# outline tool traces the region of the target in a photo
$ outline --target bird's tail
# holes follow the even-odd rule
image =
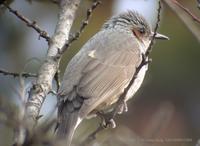
[[[65,146],[70,146],[71,144],[71,143],[74,133],[75,130],[81,121],[78,116],[78,109],[77,111],[69,112],[67,108],[69,107],[65,106],[64,106],[62,110],[62,112],[61,110],[58,114],[59,121],[57,129],[57,138],[61,140],[63,143],[64,141]]]

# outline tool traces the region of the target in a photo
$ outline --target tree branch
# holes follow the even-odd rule
[[[11,72],[4,69],[0,69],[0,74],[7,75],[15,77],[21,77],[19,76],[27,78],[28,77],[37,77],[37,75],[36,74],[24,72],[20,73]]]
[[[164,0],[164,1],[171,9],[180,19],[192,33],[200,43],[200,29],[197,27],[195,22],[190,20],[192,19],[191,18],[197,22],[199,23],[199,19],[200,21],[199,17],[198,19],[194,19],[197,18],[195,15],[190,12],[187,8],[183,7],[180,3],[178,4],[177,4],[178,2],[174,0]],[[188,13],[186,14],[187,13],[182,13],[184,12],[183,11]]]
[[[72,35],[71,36],[68,41],[67,41],[65,45],[61,50],[62,52],[66,51],[71,44],[80,37],[80,35],[88,24],[89,20],[90,19],[93,12],[97,7],[97,6],[101,4],[101,1],[99,0],[95,1],[94,1],[91,7],[88,9],[87,10],[86,18],[83,20],[81,25],[79,31],[78,31]]]
[[[50,38],[47,32],[41,29],[36,23],[36,21],[31,21],[27,18],[21,14],[17,11],[13,9],[8,5],[4,3],[2,4],[12,13],[16,16],[22,21],[29,27],[33,28],[38,34],[39,32],[39,37],[43,37],[48,42]]]
[[[177,1],[176,0],[172,0],[172,2],[182,9],[184,11],[189,15],[190,15],[192,19],[198,23],[200,23],[200,19],[187,8],[185,7]]]
[[[68,39],[69,39],[69,33],[73,22],[75,18],[75,14],[81,0],[60,0],[60,9],[58,21],[56,27],[55,32],[50,41],[49,42],[49,47],[47,55],[45,60],[38,72],[38,77],[35,84],[31,88],[28,100],[26,104],[26,110],[25,119],[29,125],[30,129],[34,127],[37,121],[37,118],[39,115],[40,110],[44,101],[52,86],[52,81],[57,70],[59,66],[60,56],[58,58],[59,49],[63,47]]]

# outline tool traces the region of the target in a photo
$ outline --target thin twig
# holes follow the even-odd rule
[[[196,39],[200,42],[200,31],[198,26],[197,26],[195,21],[191,21],[191,15],[189,15],[186,13],[184,13],[182,8],[175,4],[173,0],[163,0],[164,3],[169,6],[169,7],[178,17],[185,25],[191,32]]]
[[[93,12],[98,6],[99,5],[101,4],[101,1],[99,0],[95,1],[94,1],[92,5],[87,11],[86,18],[83,20],[81,25],[79,31],[78,31],[70,36],[69,40],[68,41],[63,48],[62,50],[61,48],[61,52],[62,52],[66,51],[71,44],[80,37],[81,33],[83,32],[85,28],[88,24],[89,20],[90,19]]]
[[[154,33],[152,37],[151,41],[145,53],[146,54],[143,54],[141,63],[140,64],[136,69],[135,73],[134,73],[133,77],[126,88],[125,88],[123,93],[120,96],[118,102],[116,106],[115,111],[117,111],[117,109],[120,104],[124,104],[125,101],[124,101],[127,94],[129,90],[133,84],[138,75],[139,72],[143,66],[147,65],[150,61],[148,58],[149,55],[152,50],[152,47],[154,43],[155,37],[157,33],[158,28],[159,28],[160,19],[161,7],[162,9],[160,0],[158,2],[158,4],[159,6],[157,10],[158,12],[156,25],[153,31]],[[115,112],[113,115],[113,119],[117,113]]]
[[[117,113],[117,109],[119,105],[124,104],[125,100],[125,98],[129,90],[133,84],[138,75],[139,71],[141,70],[143,66],[147,65],[150,61],[148,58],[149,55],[152,50],[152,46],[153,46],[156,34],[159,26],[160,20],[161,7],[161,3],[160,0],[159,1],[159,6],[157,12],[158,10],[157,20],[156,25],[153,31],[154,33],[152,37],[151,41],[145,53],[146,54],[143,54],[141,63],[140,64],[136,69],[135,73],[134,73],[133,77],[126,88],[125,87],[124,91],[120,96],[118,102],[116,106],[115,111],[112,118],[114,118],[115,117]]]
[[[159,6],[157,12],[158,10],[157,19],[156,26],[155,27],[153,32],[154,32],[152,39],[147,50],[145,54],[146,57],[148,57],[152,49],[152,45],[153,46],[156,34],[159,27],[160,21],[160,16],[161,18],[160,14],[161,15],[162,4],[161,6],[161,1],[159,0],[158,4]]]
[[[156,25],[154,29],[154,33],[153,35],[150,43],[145,54],[143,54],[142,62],[140,64],[136,69],[135,73],[134,73],[133,77],[126,88],[125,88],[124,92],[120,95],[119,100],[117,102],[116,106],[111,114],[112,115],[108,118],[111,118],[108,120],[111,120],[116,116],[117,112],[118,109],[120,105],[125,104],[124,101],[127,93],[137,77],[138,74],[142,67],[149,63],[148,58],[149,55],[152,49],[153,43],[154,45],[154,40],[159,26],[160,20],[161,7],[161,3],[160,0],[159,1],[159,6],[157,12],[158,10],[157,20]],[[86,145],[91,142],[91,141],[95,139],[96,135],[96,134],[100,132],[106,128],[108,127],[106,125],[106,127],[101,124],[100,125],[100,126],[85,139],[83,143]]]
[[[23,15],[21,14],[17,11],[13,9],[8,5],[4,3],[4,6],[12,13],[16,16],[22,21],[29,27],[33,28],[38,34],[39,32],[39,37],[44,37],[42,38],[46,39],[47,43],[48,41],[49,43],[50,37],[47,32],[41,29],[36,23],[36,21],[31,21]]]
[[[199,18],[194,14],[187,8],[181,4],[177,1],[176,0],[172,0],[172,2],[178,6],[183,10],[189,15],[193,18],[192,19],[200,24],[200,18]]]
[[[7,75],[15,77],[20,77],[21,76],[26,78],[31,77],[37,77],[37,74],[29,73],[25,72],[19,73],[11,72],[4,69],[0,69],[0,74]]]

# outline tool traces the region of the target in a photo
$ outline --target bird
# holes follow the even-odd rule
[[[142,60],[142,56],[146,51],[154,34],[149,24],[143,16],[137,12],[132,10],[121,13],[112,17],[104,23],[102,27],[92,38],[87,41],[76,55],[71,59],[66,68],[63,78],[61,86],[58,92],[58,119],[57,134],[58,138],[66,140],[65,146],[70,146],[74,132],[82,120],[92,115],[96,115],[97,112],[106,111],[112,108],[114,104],[118,101],[119,97],[132,79],[137,67],[139,66]],[[132,98],[141,85],[148,67],[146,63],[140,70],[134,82],[131,86],[125,97],[125,102],[131,98]],[[157,32],[154,39],[168,39],[168,37]]]

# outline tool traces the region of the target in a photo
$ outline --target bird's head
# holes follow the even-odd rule
[[[122,13],[113,17],[104,24],[103,28],[106,29],[112,28],[121,29],[127,31],[128,33],[132,33],[138,40],[139,41],[144,44],[147,45],[149,44],[151,40],[154,33],[152,31],[150,26],[143,16],[138,13],[139,12],[133,11],[129,11]],[[167,36],[157,33],[155,37],[157,39],[161,39],[166,40],[170,39]]]

